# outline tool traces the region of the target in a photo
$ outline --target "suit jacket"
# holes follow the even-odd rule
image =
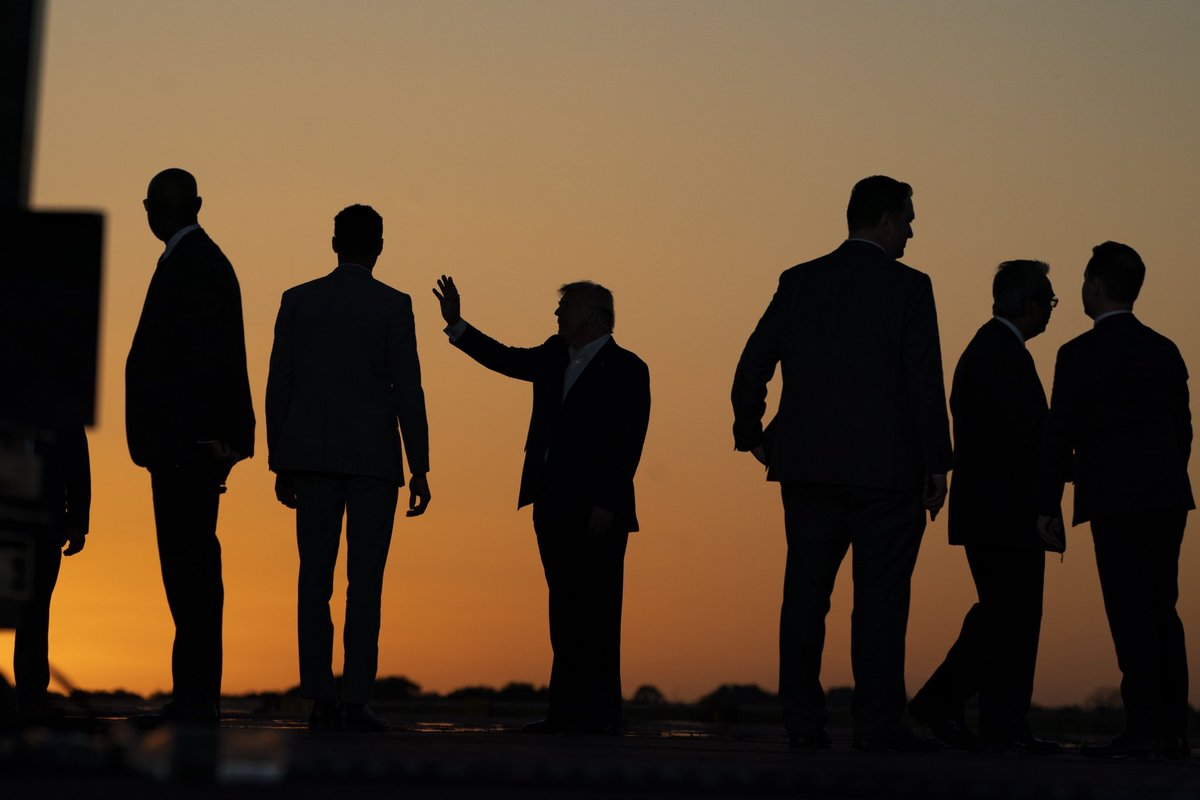
[[[1195,507],[1187,469],[1192,437],[1186,366],[1175,344],[1141,323],[1129,312],[1102,319],[1095,327],[1063,345],[1058,352],[1043,451],[1039,498],[1041,514],[1057,514],[1064,481],[1071,477],[1073,463],[1075,493],[1073,524],[1110,516],[1166,509],[1191,509]]]
[[[270,469],[277,472],[296,471],[329,472],[378,477],[404,485],[402,450],[406,450],[411,472],[422,474],[429,470],[428,428],[410,297],[376,280],[366,268],[345,263],[326,276],[289,289],[283,296],[275,327],[266,396],[267,433]]]
[[[249,390],[239,283],[229,260],[201,228],[186,234],[165,259],[160,260],[151,280],[126,365],[126,431],[130,453],[135,464],[153,469],[194,458],[198,441],[222,440],[245,459],[253,455],[255,419]]]
[[[527,438],[517,508],[536,502],[535,513],[585,521],[593,505],[613,512],[615,528],[631,532],[639,530],[633,478],[639,463],[648,426],[650,406],[649,371],[642,360],[610,339],[595,355],[564,398],[564,374],[568,361],[568,343],[556,334],[532,349],[504,346],[469,325],[453,344],[489,370],[533,383],[533,406]]]
[[[1042,432],[1048,406],[1032,357],[1011,329],[994,318],[980,328],[965,350],[955,369],[950,400],[954,428],[955,468],[949,495],[948,523],[950,544],[1046,549],[1036,530],[1037,508],[1037,476],[1041,453]]]
[[[763,443],[767,452],[768,480],[813,482],[893,490],[921,489],[924,475],[948,472],[952,461],[935,306],[929,277],[890,258],[871,242],[847,241],[832,253],[784,272],[771,302],[745,346],[734,377],[732,393],[735,447],[743,452]],[[778,412],[764,432],[762,425],[767,387],[777,365],[782,363],[783,385]]]

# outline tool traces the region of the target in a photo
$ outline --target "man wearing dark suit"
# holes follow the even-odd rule
[[[48,644],[51,599],[59,574],[62,556],[71,556],[83,550],[89,528],[91,489],[88,444],[84,427],[80,425],[55,429],[42,454],[44,468],[42,478],[50,508],[50,525],[35,539],[31,575],[31,596],[21,610],[14,637],[13,662],[19,716],[27,721],[55,715],[47,691],[50,679]]]
[[[481,333],[461,319],[459,295],[452,278],[442,277],[436,291],[452,343],[483,366],[509,377],[532,382],[534,395],[517,508],[532,503],[534,527],[549,592],[550,637],[554,656],[550,682],[550,707],[547,719],[524,727],[530,733],[580,732],[606,734],[618,733],[621,725],[620,638],[624,559],[629,533],[639,531],[633,483],[647,431],[650,407],[649,371],[642,360],[613,341],[614,309],[611,291],[588,281],[566,284],[559,290],[558,333],[533,349],[507,347]]]
[[[939,739],[958,749],[975,750],[978,742],[963,718],[967,699],[979,694],[979,744],[988,750],[1042,753],[1057,752],[1058,744],[1035,739],[1026,720],[1031,701],[1042,611],[1045,551],[1050,546],[1037,532],[1037,476],[1047,401],[1026,343],[1045,330],[1056,302],[1044,262],[1020,260],[1001,263],[993,279],[993,318],[979,329],[959,360],[953,380],[950,404],[954,422],[955,470],[949,494],[949,543],[964,546],[979,598],[966,615],[958,638],[942,663],[908,706],[912,717],[930,726]]]
[[[229,260],[196,221],[201,205],[193,176],[181,169],[167,169],[151,179],[144,204],[151,232],[166,245],[152,278],[126,364],[126,422],[128,443],[133,462],[150,470],[159,555],[165,590],[176,630],[172,655],[173,699],[163,710],[168,719],[216,722],[219,710],[222,650],[223,591],[219,542],[216,533],[219,498],[233,463],[253,455],[255,421],[249,391],[239,284]]]
[[[909,186],[882,175],[861,180],[852,191],[848,208],[849,239],[832,253],[783,272],[775,295],[745,347],[734,377],[732,396],[736,450],[750,452],[768,468],[767,480],[781,481],[788,549],[781,623],[780,687],[785,723],[793,747],[830,747],[823,693],[819,677],[829,599],[840,563],[853,543],[854,603],[852,634],[854,745],[858,749],[917,751],[938,749],[937,742],[914,734],[903,722],[906,699],[903,668],[911,576],[924,528],[925,508],[934,516],[943,503],[951,454],[935,307],[929,277],[900,263],[915,218]],[[778,413],[764,432],[762,425],[768,382],[782,363],[783,387]]]
[[[383,247],[382,218],[370,206],[352,205],[335,216],[332,245],[339,262],[333,273],[285,291],[277,318],[266,396],[269,467],[277,473],[276,495],[285,506],[295,508],[300,565],[298,588],[298,640],[302,696],[313,699],[310,727],[385,732],[390,726],[366,706],[377,672],[381,595],[399,488],[404,485],[403,456],[406,452],[411,473],[408,517],[423,514],[431,497],[426,476],[429,468],[428,429],[410,297],[373,278],[372,271]],[[346,523],[348,585],[344,634],[345,656],[340,710],[336,705],[332,668],[333,628],[329,607],[344,515]]]
[[[1082,296],[1085,313],[1094,321],[1094,328],[1063,345],[1058,354],[1042,459],[1039,528],[1062,531],[1058,511],[1064,481],[1073,474],[1075,493],[1073,525],[1090,522],[1104,604],[1122,675],[1121,691],[1127,717],[1125,731],[1106,745],[1084,749],[1085,755],[1110,759],[1161,753],[1173,758],[1187,758],[1188,675],[1183,626],[1177,613],[1179,554],[1188,511],[1195,507],[1187,469],[1192,437],[1186,366],[1173,342],[1142,324],[1131,312],[1145,277],[1145,266],[1134,248],[1114,241],[1096,246],[1084,272]]]

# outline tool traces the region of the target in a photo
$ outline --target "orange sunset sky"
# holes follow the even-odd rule
[[[384,215],[386,244],[376,277],[413,295],[431,430],[431,508],[420,520],[397,520],[385,585],[380,675],[403,674],[430,690],[548,679],[550,656],[542,579],[528,510],[514,510],[530,388],[487,372],[447,345],[431,288],[438,274],[453,274],[463,293],[464,317],[509,344],[536,344],[554,330],[555,287],[568,280],[594,278],[616,292],[618,341],[650,364],[654,409],[637,487],[643,532],[632,537],[627,558],[623,661],[626,692],[652,682],[674,700],[692,700],[726,681],[777,687],[777,625],[785,548],[779,494],[748,455],[733,452],[728,390],[737,357],[784,268],[831,250],[844,236],[844,207],[853,181],[880,171],[914,184],[917,219],[905,261],[933,277],[947,380],[966,342],[990,314],[990,275],[1001,259],[1044,258],[1061,301],[1047,332],[1029,345],[1048,388],[1057,346],[1086,329],[1077,287],[1091,246],[1110,238],[1134,245],[1149,265],[1138,316],[1178,343],[1193,375],[1200,375],[1196,231],[1200,210],[1200,5],[1193,2],[693,2],[604,0],[571,2],[53,0],[47,5],[33,197],[35,207],[103,210],[106,231],[98,422],[92,430],[94,517],[86,551],[65,561],[52,610],[51,661],[82,688],[169,689],[170,621],[156,560],[148,474],[128,461],[123,420],[123,364],[161,244],[149,234],[140,203],[150,176],[168,165],[192,170],[205,200],[201,222],[233,261],[242,285],[251,384],[259,419],[257,456],[234,469],[220,513],[225,570],[225,691],[280,689],[298,682],[294,617],[296,562],[292,515],[273,499],[261,406],[274,318],[283,290],[331,270],[332,215],[350,202],[370,203]],[[1086,527],[1071,530],[1065,561],[1050,558],[1036,702],[1070,704],[1119,681]],[[975,594],[961,549],[948,547],[943,517],[928,528],[914,578],[907,674],[913,692],[942,658]],[[836,589],[825,656],[825,686],[849,685],[849,569]],[[1194,517],[1181,560],[1181,608],[1194,664],[1200,664],[1200,549]],[[12,633],[0,633],[0,670],[11,665]]]

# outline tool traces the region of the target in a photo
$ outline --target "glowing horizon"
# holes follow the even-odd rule
[[[508,344],[538,344],[552,331],[557,286],[590,277],[615,291],[618,340],[650,364],[653,401],[649,438],[636,483],[642,531],[631,538],[626,564],[623,657],[624,692],[652,683],[672,700],[692,700],[724,683],[755,683],[774,692],[784,548],[780,495],[746,455],[733,453],[728,391],[737,357],[784,268],[828,252],[843,239],[845,201],[855,180],[879,172],[913,183],[917,220],[905,262],[931,275],[938,306],[946,380],[974,331],[990,317],[990,273],[1002,259],[1045,259],[1060,302],[1048,330],[1029,346],[1048,392],[1057,347],[1087,328],[1077,292],[1090,247],[1109,238],[1134,245],[1149,267],[1138,316],[1178,344],[1193,375],[1200,374],[1200,330],[1192,307],[1199,292],[1189,222],[1200,209],[1194,132],[1200,128],[1200,6],[1185,2],[967,5],[941,0],[911,3],[542,2],[208,2],[201,7],[136,0],[48,3],[34,180],[34,208],[100,208],[107,222],[97,426],[91,430],[94,494],[91,535],[84,553],[64,561],[52,613],[51,661],[80,687],[170,691],[170,622],[157,565],[148,475],[130,463],[123,438],[123,364],[161,244],[148,232],[140,203],[151,175],[176,165],[195,173],[205,202],[200,221],[231,259],[241,283],[252,391],[258,418],[256,457],[234,469],[219,517],[226,585],[224,691],[234,694],[296,685],[294,520],[274,499],[266,459],[262,402],[274,319],[282,290],[332,270],[332,215],[351,202],[371,203],[384,217],[385,248],[375,276],[413,296],[430,422],[433,502],[424,518],[397,521],[385,585],[379,675],[404,676],[429,690],[549,680],[545,591],[528,512],[514,509],[530,397],[528,387],[486,372],[447,345],[431,288],[438,274],[456,277],[468,320]],[[1049,560],[1035,703],[1063,706],[1119,681],[1086,528],[1069,529],[1066,561]],[[974,596],[962,549],[948,547],[943,516],[928,527],[913,582],[906,677],[913,692],[941,660]],[[849,570],[842,570],[830,614],[823,675],[826,688],[849,685]],[[1184,538],[1179,610],[1200,661],[1200,551]],[[1,632],[0,671],[10,675],[12,633]],[[340,622],[344,578],[338,577],[333,615]]]

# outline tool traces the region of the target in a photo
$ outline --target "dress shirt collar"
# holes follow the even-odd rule
[[[200,224],[191,224],[180,229],[173,234],[167,241],[163,252],[159,259],[159,262],[166,260],[180,241],[188,234],[196,230],[201,230]]]
[[[343,267],[352,267],[362,271],[369,275],[373,273],[369,268],[361,264],[354,262],[341,262],[337,265],[339,269]]]
[[[1106,319],[1117,315],[1126,314],[1131,314],[1133,313],[1131,309],[1120,309],[1112,311],[1106,312],[1099,315],[1094,319],[1093,325],[1094,329],[1100,322]]]
[[[877,248],[886,255],[887,252],[882,245],[874,241],[867,239],[852,237],[846,239],[846,242],[861,242],[869,244]]]
[[[612,337],[612,333],[607,333],[594,340],[579,347],[568,345],[568,353],[571,360],[580,360],[589,361]]]
[[[1003,324],[1011,330],[1017,337],[1023,347],[1026,341],[1025,338],[1019,329],[1009,320],[997,315],[993,317],[993,319]]]

